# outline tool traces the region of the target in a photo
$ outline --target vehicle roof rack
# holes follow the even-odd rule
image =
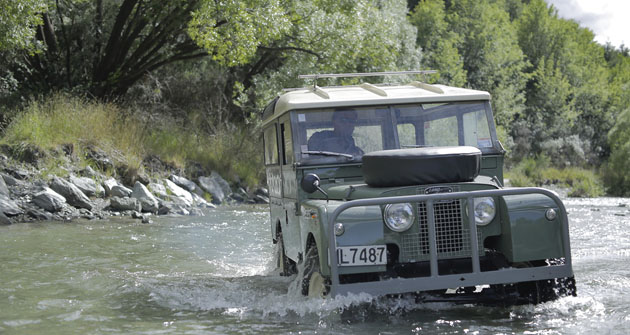
[[[412,71],[402,71],[380,72],[358,73],[350,73],[328,74],[318,74],[298,75],[298,79],[315,79],[315,81],[320,78],[331,78],[354,77],[366,77],[377,76],[400,75],[406,75],[419,74],[424,75],[437,73],[437,70],[416,70]]]
[[[416,71],[402,71],[380,72],[358,73],[340,73],[318,74],[298,75],[298,79],[313,79],[313,86],[309,90],[323,98],[328,99],[330,98],[327,92],[317,85],[317,80],[320,78],[334,78],[357,77],[390,76],[388,75],[423,75],[437,73],[437,70],[418,70]],[[436,93],[442,94],[444,93],[441,89],[431,85],[417,81],[412,81],[410,85]],[[358,86],[377,95],[383,96],[387,96],[387,92],[372,84],[368,83],[364,83]]]

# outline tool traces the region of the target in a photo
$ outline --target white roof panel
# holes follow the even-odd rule
[[[430,85],[415,83],[415,84],[395,86],[375,85],[353,86],[329,87],[317,88],[318,92],[313,89],[299,89],[290,91],[281,95],[276,103],[273,116],[266,119],[266,123],[291,110],[336,107],[414,103],[425,103],[478,100],[490,100],[489,92],[439,85]],[[385,92],[385,97],[379,89]]]

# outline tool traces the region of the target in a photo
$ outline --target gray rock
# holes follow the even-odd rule
[[[10,198],[8,194],[1,194],[0,192],[0,213],[2,213],[9,216],[14,216],[19,215],[24,213],[24,212],[17,203]]]
[[[231,195],[230,194],[230,199],[231,198],[237,202],[240,203],[244,202],[246,198],[244,197],[239,193],[235,193]]]
[[[56,192],[65,197],[67,203],[75,207],[79,208],[83,208],[91,210],[93,206],[89,199],[79,188],[63,179],[57,177],[53,177],[50,187]]]
[[[31,173],[27,170],[22,168],[7,168],[7,172],[13,177],[19,180],[24,180],[30,177]]]
[[[0,195],[2,195],[9,196],[10,194],[9,190],[5,181],[3,177],[0,177]]]
[[[259,194],[254,196],[254,199],[256,203],[269,204],[269,197],[263,196],[265,195],[259,195]]]
[[[111,190],[111,196],[124,197],[131,197],[131,196],[133,192],[132,190],[122,185],[115,185]]]
[[[112,196],[112,190],[114,186],[118,186],[119,185],[117,180],[113,178],[106,179],[108,180],[103,181],[102,185],[105,191],[105,194],[108,196]]]
[[[134,186],[134,188],[131,197],[138,199],[140,201],[142,210],[144,212],[157,212],[159,208],[159,202],[151,192],[141,183],[137,181]]]
[[[0,225],[8,225],[12,224],[11,220],[5,215],[1,212],[0,213]]]
[[[155,183],[149,183],[148,185],[148,189],[156,196],[161,199],[168,199],[169,197],[169,193],[168,195],[167,189],[163,184]]]
[[[183,177],[175,175],[172,175],[168,178],[177,185],[194,194],[196,194],[200,196],[203,196],[204,191],[195,183]]]
[[[190,211],[185,207],[179,204],[177,204],[170,202],[165,201],[161,205],[158,211],[158,214],[161,215],[173,214],[180,215],[189,215]]]
[[[153,222],[150,218],[150,214],[143,214],[141,217],[142,223],[145,224],[152,224]]]
[[[224,202],[226,196],[221,187],[215,180],[209,177],[199,177],[199,185],[207,192],[212,196],[211,203],[218,205]]]
[[[17,180],[13,177],[7,174],[3,173],[2,172],[1,176],[6,185],[11,186],[15,186],[19,184],[18,180]]]
[[[189,214],[191,216],[205,216],[205,214],[198,208],[192,208]]]
[[[268,198],[269,197],[269,193],[267,188],[261,187],[255,190],[254,195],[261,195]]]
[[[228,182],[219,175],[216,171],[212,171],[211,174],[210,178],[214,179],[219,185],[221,188],[223,192],[226,197],[231,195],[232,191],[230,186]]]
[[[51,220],[55,217],[50,213],[44,210],[39,209],[35,208],[32,208],[27,211],[27,215],[37,220]]]
[[[205,199],[198,195],[194,193],[191,193],[193,198],[193,204],[199,207],[206,208],[216,208],[216,205],[213,204],[206,201]]]
[[[32,201],[33,203],[47,211],[52,212],[56,212],[61,210],[66,202],[66,199],[61,195],[57,193],[53,190],[45,186],[43,190],[35,194],[34,195]]]
[[[90,178],[95,177],[99,177],[99,174],[95,171],[88,165],[84,169],[80,171],[83,176],[90,177]]]
[[[94,196],[98,194],[104,194],[104,188],[96,183],[93,179],[86,177],[82,177],[70,176],[69,181],[82,191],[85,195],[90,196]]]
[[[135,198],[124,198],[115,196],[110,199],[110,208],[117,211],[125,211],[130,210],[140,212],[141,208],[140,202]]]
[[[178,186],[178,185],[171,181],[167,179],[164,180],[166,190],[169,192],[174,196],[180,199],[185,205],[189,207],[193,205],[193,198],[192,194],[188,191]]]

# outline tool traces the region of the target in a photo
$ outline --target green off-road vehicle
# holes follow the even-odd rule
[[[302,269],[303,294],[332,297],[365,292],[376,296],[412,293],[421,301],[537,303],[576,293],[572,269],[567,214],[562,202],[554,192],[540,188],[504,188],[503,183],[504,150],[497,138],[488,92],[429,84],[415,81],[405,85],[375,85],[366,83],[352,86],[303,88],[287,90],[268,105],[263,114],[264,157],[270,197],[271,232],[278,251],[278,265],[282,275],[291,275]]]

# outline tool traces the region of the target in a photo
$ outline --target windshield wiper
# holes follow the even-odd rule
[[[340,153],[336,152],[324,151],[310,151],[306,150],[308,151],[302,151],[302,153],[307,154],[317,155],[332,156],[339,156],[344,157],[350,159],[354,159],[354,156],[350,154]]]

